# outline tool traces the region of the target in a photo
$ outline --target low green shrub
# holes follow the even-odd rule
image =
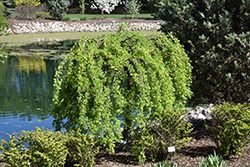
[[[70,164],[74,164],[74,166],[81,166],[79,167],[87,166],[89,167],[94,165],[95,163],[94,159],[95,155],[99,152],[99,149],[97,148],[94,150],[92,150],[95,144],[93,138],[89,138],[86,134],[80,133],[80,131],[78,130],[76,131],[72,131],[67,134],[67,140],[68,138],[66,145],[68,149],[69,153],[67,157],[67,162],[70,162]]]
[[[80,20],[82,21],[86,21],[89,20],[85,17],[80,17]]]
[[[0,149],[2,149],[4,161],[14,167],[24,166],[22,167],[30,166],[46,166],[50,167],[55,166],[63,166],[67,156],[68,152],[66,145],[67,138],[59,132],[53,132],[49,130],[45,130],[38,128],[34,131],[22,131],[23,134],[17,134],[9,135],[10,139],[8,143],[4,140],[1,141]]]
[[[22,134],[18,134],[14,133],[12,136],[8,134],[10,138],[9,143],[4,140],[1,141],[0,148],[3,153],[2,157],[5,162],[14,167],[18,167],[20,166],[24,167],[29,166],[44,166],[49,167],[60,166],[64,166],[66,161],[77,166],[94,166],[94,157],[98,150],[93,151],[92,148],[94,145],[93,139],[88,138],[86,134],[80,134],[79,131],[66,133],[62,133],[61,131],[54,132],[47,129],[46,130],[38,128],[34,131],[22,131]]]
[[[214,155],[209,155],[207,159],[206,159],[204,163],[202,158],[202,162],[200,163],[200,167],[226,167],[226,161],[224,164],[223,159],[221,156],[215,154],[217,153],[214,151]]]
[[[70,21],[72,19],[69,17],[65,17],[61,20],[66,21]]]
[[[189,142],[193,140],[192,137],[183,137],[192,131],[191,124],[184,121],[184,117],[180,119],[181,115],[185,114],[185,110],[169,110],[158,114],[160,113],[155,113],[152,119],[154,121],[148,120],[147,126],[141,128],[133,137],[133,143],[134,147],[132,149],[133,154],[139,158],[140,163],[144,162],[147,158],[147,156],[151,156],[150,158],[158,161],[164,159],[168,156],[168,147],[173,146],[178,150],[180,146],[184,144],[184,142]]]
[[[50,13],[48,12],[36,12],[35,15],[36,18],[44,19],[47,18],[51,18]]]
[[[80,18],[76,17],[71,19],[72,21],[76,21],[76,22],[80,21]]]
[[[248,104],[240,104],[234,105],[229,103],[225,103],[222,105],[218,105],[212,110],[211,115],[213,121],[212,122],[212,127],[208,126],[205,121],[205,125],[209,130],[212,134],[218,147],[220,152],[223,157],[227,157],[231,154],[237,154],[241,155],[241,151],[244,151],[243,147],[249,144],[250,142],[250,110],[249,106],[246,105]]]

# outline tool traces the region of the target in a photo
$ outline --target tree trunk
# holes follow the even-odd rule
[[[104,12],[105,11],[101,10],[102,18],[103,20],[103,16]]]
[[[131,129],[132,123],[131,112],[133,112],[129,110],[132,110],[132,107],[128,106],[126,109],[124,117],[125,117],[125,121],[123,135],[123,140],[127,141],[125,142],[128,143],[128,138],[129,140]],[[125,69],[127,72],[127,90],[131,90],[131,76],[126,66]]]

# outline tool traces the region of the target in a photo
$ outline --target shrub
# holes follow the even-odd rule
[[[64,15],[65,15],[67,11],[69,6],[70,6],[70,4],[69,0],[52,0],[48,1],[48,8],[51,15],[53,19],[60,20],[62,20]]]
[[[69,17],[63,17],[63,21],[70,21],[72,19]]]
[[[180,118],[181,116],[185,114],[185,110],[167,110],[161,113],[154,113],[151,119],[152,120],[148,120],[146,126],[141,126],[141,129],[137,132],[135,134],[132,139],[133,139],[133,143],[134,147],[132,149],[133,155],[139,156],[139,162],[141,163],[146,160],[147,156],[157,161],[167,158],[168,154],[168,147],[175,146],[176,150],[179,150],[181,145],[184,145],[184,142],[188,142],[192,141],[192,137],[186,137],[184,136],[192,131],[191,124],[184,121],[184,117]]]
[[[15,4],[17,7],[20,6],[32,5],[37,6],[41,4],[40,1],[41,0],[15,0]]]
[[[82,21],[86,21],[89,20],[85,17],[80,17],[80,20]]]
[[[22,134],[17,134],[9,135],[10,139],[8,143],[4,140],[1,141],[0,149],[2,149],[3,155],[3,160],[10,165],[14,167],[25,166],[46,166],[50,167],[59,166],[64,166],[67,161],[70,165],[79,166],[92,166],[95,164],[94,159],[95,154],[98,153],[98,148],[92,150],[95,143],[94,143],[93,139],[89,138],[86,134],[82,134],[78,131],[66,133],[65,134],[59,131],[58,132],[54,132],[47,129],[46,130],[38,128],[34,131],[22,131]]]
[[[166,33],[173,32],[173,35],[177,37],[184,46],[186,52],[192,61],[193,71],[193,83],[192,87],[194,94],[192,101],[196,102],[196,104],[206,100],[210,101],[212,103],[218,103],[225,101],[230,101],[236,103],[248,102],[250,91],[248,83],[250,82],[250,42],[250,1],[240,0],[202,0],[198,1],[194,0],[168,0],[163,7],[159,16],[163,21],[161,29]]]
[[[45,130],[38,128],[34,131],[22,131],[23,134],[19,134],[9,135],[10,139],[9,144],[4,140],[1,141],[0,150],[2,148],[4,161],[14,167],[25,166],[62,166],[65,162],[68,151],[66,145],[67,138],[59,132],[53,132],[49,130]]]
[[[76,22],[80,21],[80,18],[76,17],[71,19],[72,21],[76,21]]]
[[[115,142],[120,142],[122,135],[120,126],[124,126],[123,137],[126,142],[133,133],[132,129],[139,125],[139,128],[144,127],[149,120],[162,121],[171,109],[179,109],[183,108],[187,100],[191,95],[190,87],[191,75],[191,68],[190,61],[176,38],[171,35],[166,36],[162,34],[153,35],[148,37],[134,32],[123,32],[102,36],[97,38],[89,37],[83,37],[72,49],[70,53],[59,66],[55,75],[54,86],[54,101],[55,105],[51,115],[55,118],[53,124],[56,129],[66,128],[68,130],[80,128],[83,132],[88,134],[106,147],[108,151],[113,152],[114,148]],[[122,118],[122,122],[117,118]],[[159,120],[156,116],[159,115]]]
[[[214,155],[209,155],[207,159],[206,159],[204,163],[202,158],[202,162],[200,163],[200,167],[226,167],[226,162],[223,162],[223,158],[220,156],[216,155],[216,153],[214,150]]]
[[[94,165],[95,163],[95,156],[98,152],[99,150],[97,147],[95,150],[91,150],[93,149],[95,144],[93,140],[93,138],[89,138],[86,134],[82,134],[79,130],[75,131],[72,131],[68,133],[67,134],[67,141],[66,145],[68,149],[69,153],[67,157],[67,162],[75,166],[82,166],[82,167],[86,166],[90,167]]]
[[[47,18],[51,18],[50,13],[48,12],[36,12],[35,15],[36,18],[44,19]]]
[[[7,30],[9,27],[10,26],[6,19],[3,15],[0,15],[0,37],[4,35],[8,35],[9,33],[8,34]],[[3,58],[5,58],[7,57],[1,54],[0,55],[0,63],[1,63],[5,62],[1,59]],[[0,44],[0,49],[1,49],[5,46],[3,44]]]
[[[231,154],[237,154],[241,155],[241,151],[243,151],[243,147],[249,144],[250,144],[250,111],[249,107],[245,104],[240,104],[234,105],[229,103],[225,103],[222,105],[218,105],[212,110],[211,115],[213,124],[210,128],[205,122],[205,125],[209,130],[212,134],[220,151],[220,152],[223,157],[227,157]]]
[[[21,19],[25,18],[34,19],[39,17],[44,18],[48,17],[49,18],[50,16],[48,11],[47,13],[47,9],[46,4],[42,4],[37,6],[33,5],[29,5],[21,6],[15,8],[15,13],[17,18]]]
[[[0,14],[5,17],[6,15],[6,8],[2,2],[0,2]]]
[[[38,10],[38,7],[33,5],[27,5],[25,6],[20,6],[15,8],[15,13],[17,18],[20,19],[26,18],[31,19],[35,19],[36,17],[35,18],[35,14]]]

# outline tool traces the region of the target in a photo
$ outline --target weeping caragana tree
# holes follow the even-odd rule
[[[139,33],[123,32],[97,37],[82,37],[80,41],[74,46],[68,55],[59,66],[55,75],[54,86],[54,100],[55,106],[51,114],[55,119],[52,124],[58,129],[65,128],[68,130],[75,130],[79,128],[85,133],[87,133],[97,140],[110,151],[114,152],[114,143],[119,142],[123,138],[126,140],[134,134],[133,130],[137,125],[141,128],[146,126],[148,122],[161,118],[162,115],[170,110],[177,110],[183,108],[187,100],[191,95],[190,87],[191,81],[191,68],[190,61],[184,50],[177,40],[171,34],[167,36],[158,34],[150,36],[144,36]],[[121,134],[121,125],[125,129]]]

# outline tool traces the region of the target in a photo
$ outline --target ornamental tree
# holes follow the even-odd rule
[[[118,33],[106,35],[99,37],[82,37],[80,41],[73,47],[67,57],[59,65],[55,75],[54,84],[54,101],[55,105],[51,114],[54,118],[53,124],[57,130],[64,128],[69,131],[79,128],[84,132],[88,134],[107,148],[110,152],[114,152],[114,144],[122,139],[127,140],[129,137],[134,135],[134,131],[130,130],[138,126],[146,131],[146,124],[151,121],[157,122],[160,118],[166,118],[167,113],[174,110],[181,110],[184,106],[187,100],[191,95],[190,87],[191,81],[191,68],[190,61],[178,41],[171,34],[167,36],[160,34],[146,36],[139,33],[125,31]],[[180,120],[180,115],[170,114],[177,117],[171,121]],[[121,133],[121,126],[125,130]],[[176,136],[175,140],[180,139]],[[143,137],[143,134],[138,135]]]
[[[103,18],[104,11],[108,13],[109,13],[114,10],[117,5],[118,7],[118,5],[120,2],[120,0],[94,0],[91,6],[91,9],[99,9],[101,10],[102,18]]]
[[[132,19],[134,19],[134,15],[137,14],[139,14],[140,9],[142,5],[142,3],[140,1],[136,0],[125,0],[127,1],[123,1],[124,6],[125,4],[125,9],[127,12],[132,14]]]

